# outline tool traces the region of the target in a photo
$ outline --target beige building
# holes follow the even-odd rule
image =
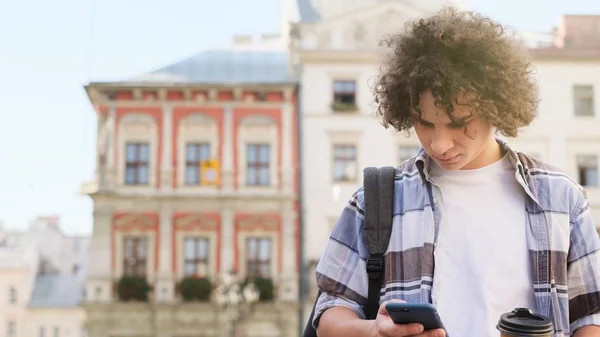
[[[302,128],[311,132],[302,134],[303,166],[304,177],[303,181],[305,230],[304,252],[305,263],[312,264],[319,258],[324,248],[333,225],[347,201],[362,183],[362,168],[369,166],[396,165],[416,151],[416,139],[384,129],[375,117],[373,95],[370,87],[377,72],[377,67],[380,57],[379,41],[387,35],[403,28],[404,22],[426,15],[439,8],[446,1],[434,1],[420,2],[419,6],[403,1],[363,1],[353,1],[353,6],[348,7],[337,2],[316,1],[312,4],[307,1],[299,1],[298,20],[291,30],[290,54],[293,59],[300,64],[300,83],[302,90],[299,103],[302,108]],[[314,283],[314,275],[311,271],[308,275],[310,282]]]
[[[332,228],[348,199],[362,185],[362,168],[369,166],[398,165],[418,150],[418,142],[416,137],[384,129],[374,115],[375,105],[371,89],[381,54],[377,42],[386,34],[401,29],[406,21],[427,14],[424,10],[400,1],[365,2],[360,7],[347,11],[338,10],[334,16],[320,15],[317,6],[303,8],[305,17],[292,28],[291,55],[301,66],[300,82],[302,89],[300,99],[303,129],[310,130],[310,135],[302,134],[303,162],[305,203],[304,210],[305,226],[304,257],[308,272],[307,277],[312,290],[309,300],[314,299],[314,267],[322,253]],[[600,189],[599,185],[600,147],[600,51],[598,43],[599,32],[586,31],[587,27],[598,27],[599,17],[565,16],[554,38],[545,33],[521,33],[525,43],[531,47],[541,96],[538,119],[517,139],[508,141],[516,149],[538,157],[563,169],[587,189],[589,201],[596,224],[600,227]]]
[[[27,305],[31,291],[31,274],[30,265],[23,259],[21,255],[7,250],[5,247],[0,250],[0,329],[1,333],[8,337],[22,337],[27,336],[24,331],[26,324]]]
[[[85,337],[84,323],[86,314],[80,306],[87,269],[87,238],[79,236],[67,236],[59,230],[57,217],[37,218],[26,231],[18,231],[0,230],[0,330],[6,337]]]

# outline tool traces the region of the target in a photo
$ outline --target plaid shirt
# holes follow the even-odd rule
[[[526,210],[528,215],[527,238],[536,303],[536,312],[551,317],[554,323],[555,332],[552,337],[565,337],[583,326],[600,324],[600,240],[592,219],[584,190],[563,172],[540,161],[512,151],[504,142],[498,141],[506,150],[515,169],[515,177],[526,193]],[[421,148],[418,154],[396,169],[394,212],[391,236],[385,258],[385,272],[382,284],[380,303],[393,298],[413,302],[431,302],[431,295],[434,271],[434,255],[441,212],[439,188],[430,181],[428,173],[430,159]],[[352,196],[337,222],[316,271],[317,286],[324,292],[317,302],[313,324],[315,328],[323,311],[334,306],[345,306],[355,311],[361,318],[365,318],[364,311],[368,294],[368,277],[366,271],[367,248],[363,239],[364,209],[364,195],[362,187]]]

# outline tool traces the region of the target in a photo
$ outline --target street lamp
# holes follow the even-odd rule
[[[240,281],[235,272],[229,272],[222,276],[219,286],[214,289],[214,300],[221,310],[224,328],[222,332],[222,337],[235,337],[236,325],[246,313],[244,309],[250,309],[251,306],[258,301],[260,295],[252,281],[242,288]]]

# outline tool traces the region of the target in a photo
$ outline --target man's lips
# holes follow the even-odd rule
[[[445,159],[444,158],[436,157],[435,158],[438,162],[443,163],[451,163],[455,161],[459,155],[455,155],[457,156],[450,157]]]

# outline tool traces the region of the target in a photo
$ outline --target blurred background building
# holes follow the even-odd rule
[[[62,337],[66,336],[77,337],[85,337],[85,313],[80,304],[85,295],[84,288],[89,263],[88,256],[89,237],[67,236],[59,229],[59,217],[51,216],[36,218],[25,231],[12,231],[0,227],[0,329],[8,337]]]
[[[314,7],[304,7],[302,19],[292,30],[291,55],[301,66],[300,76],[302,129],[302,149],[303,193],[308,196],[303,200],[305,225],[304,261],[310,286],[309,300],[317,293],[314,284],[314,268],[324,248],[331,230],[348,199],[362,184],[362,168],[369,166],[398,165],[417,152],[419,144],[415,136],[384,129],[374,115],[374,104],[371,89],[381,55],[377,45],[379,38],[385,34],[402,29],[404,22],[424,14],[423,10],[399,1],[364,3],[364,7],[329,19],[321,17]],[[515,149],[537,157],[564,170],[587,189],[592,215],[600,226],[600,189],[598,184],[600,157],[600,107],[596,101],[600,91],[600,16],[564,16],[555,32],[541,33],[519,32],[525,44],[530,47],[539,84],[541,102],[536,121],[517,138],[507,140]]]
[[[94,202],[94,230],[91,246],[92,265],[87,286],[88,329],[90,336],[159,335],[196,336],[203,330],[206,337],[220,334],[219,317],[223,313],[213,307],[210,296],[192,299],[185,295],[185,283],[209,281],[209,291],[218,286],[219,276],[233,270],[243,279],[260,279],[262,301],[252,309],[258,317],[237,330],[246,332],[245,336],[293,336],[298,330],[299,221],[298,137],[297,82],[285,51],[276,48],[277,37],[265,36],[260,46],[249,42],[247,37],[237,36],[231,50],[208,51],[145,75],[123,82],[89,84],[86,89],[98,115],[98,162],[96,180],[82,187]],[[136,303],[127,303],[136,287],[146,289]],[[133,278],[139,283],[126,285]]]

